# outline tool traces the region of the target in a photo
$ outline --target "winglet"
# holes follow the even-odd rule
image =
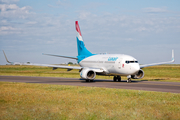
[[[5,53],[3,49],[3,51],[4,55],[7,62],[10,63],[11,63],[7,58]]]
[[[174,62],[175,61],[174,56],[174,50],[172,50],[172,62]]]

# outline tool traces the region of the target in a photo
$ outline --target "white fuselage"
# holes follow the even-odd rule
[[[127,55],[119,54],[99,54],[95,55],[88,57],[84,59],[78,64],[82,67],[95,68],[99,68],[103,69],[105,75],[121,75],[119,76],[135,75],[140,69],[140,68],[139,64],[136,59],[131,56]]]

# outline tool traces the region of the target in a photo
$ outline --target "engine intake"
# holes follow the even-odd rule
[[[96,72],[95,72],[92,70],[88,68],[84,68],[80,73],[81,78],[89,80],[94,80],[96,76]]]
[[[144,71],[141,69],[140,69],[137,74],[133,75],[131,75],[131,78],[134,79],[140,79],[144,77]]]

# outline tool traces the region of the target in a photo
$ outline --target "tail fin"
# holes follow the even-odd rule
[[[93,54],[91,52],[87,50],[85,46],[83,41],[82,36],[79,25],[78,26],[78,21],[75,21],[75,25],[77,33],[77,42],[78,56],[84,55],[82,56],[90,56]]]

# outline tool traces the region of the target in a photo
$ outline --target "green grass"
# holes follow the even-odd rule
[[[161,119],[165,120],[174,119],[180,119],[180,94],[168,93],[154,92],[150,92],[134,90],[127,90],[106,88],[86,87],[55,85],[35,84],[23,83],[0,82],[0,120],[7,120],[18,119],[22,120],[27,119],[37,119],[41,120],[48,119],[58,119],[93,120],[106,120],[133,119],[138,119],[157,120]]]
[[[50,77],[57,77],[74,78],[80,78],[79,71],[80,70],[76,70],[68,71],[65,69],[60,69],[52,70],[52,68],[45,67],[29,66],[14,66],[9,65],[5,66],[0,66],[0,75],[21,76],[33,76]],[[176,82],[180,82],[180,65],[165,65],[161,66],[156,66],[144,68],[145,75],[143,79],[139,79],[141,80],[156,81],[167,81]],[[111,79],[112,81],[113,77],[111,76],[96,76],[96,79]],[[122,77],[123,81],[124,80],[128,79],[126,77]],[[136,80],[138,80],[137,78]]]
[[[161,66],[157,66],[149,67],[143,69],[145,73],[145,77],[142,79],[146,79],[150,81],[156,80],[154,81],[167,81],[176,82],[180,82],[180,65],[165,65]]]

